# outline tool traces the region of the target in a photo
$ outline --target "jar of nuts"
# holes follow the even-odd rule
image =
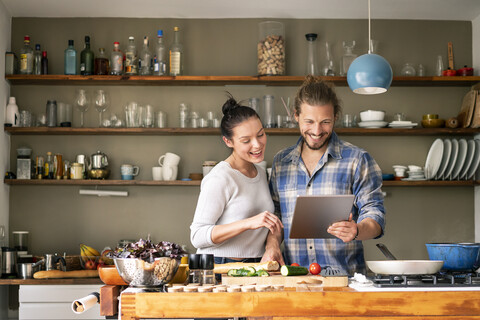
[[[274,21],[267,21],[259,23],[259,41],[257,46],[258,62],[257,67],[258,75],[285,75],[285,42],[284,27],[283,23]]]

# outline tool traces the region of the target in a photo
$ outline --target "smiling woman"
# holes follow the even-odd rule
[[[252,108],[239,105],[231,95],[222,108],[223,116],[221,124],[222,139],[228,147],[232,149],[231,155],[212,169],[202,181],[200,194],[193,222],[191,226],[191,242],[198,249],[197,253],[215,254],[215,263],[225,263],[231,260],[238,261],[259,262],[265,251],[265,243],[269,230],[272,234],[281,235],[283,226],[279,218],[272,213],[274,209],[267,184],[266,173],[258,164],[263,161],[267,138],[258,115]]]

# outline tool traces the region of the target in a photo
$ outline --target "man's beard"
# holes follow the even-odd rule
[[[312,146],[308,143],[306,138],[305,137],[307,134],[304,133],[302,136],[304,144],[310,149],[313,150],[319,150],[325,146],[329,141],[331,137],[331,135],[328,135],[327,139],[325,139],[325,140],[320,146],[316,147],[317,146]]]

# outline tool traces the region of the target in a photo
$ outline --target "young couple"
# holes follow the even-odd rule
[[[256,164],[263,161],[267,139],[260,118],[253,109],[239,105],[232,97],[222,106],[223,115],[221,129],[223,140],[232,151],[231,155],[215,167],[202,181],[200,194],[191,228],[191,241],[199,253],[215,254],[215,263],[277,261],[281,264],[297,263],[303,266],[316,262],[323,266],[328,265],[351,275],[355,272],[366,273],[362,240],[382,237],[385,224],[385,212],[383,203],[381,170],[371,156],[365,151],[347,142],[340,140],[332,129],[341,112],[339,101],[332,87],[321,80],[309,75],[295,96],[295,117],[299,125],[301,137],[295,145],[281,151],[274,157],[269,186],[265,171]],[[355,194],[354,206],[349,221],[338,222],[329,227],[328,232],[336,237],[335,239],[288,239],[297,195],[314,195],[337,194]],[[284,244],[283,255],[281,251],[282,240]]]

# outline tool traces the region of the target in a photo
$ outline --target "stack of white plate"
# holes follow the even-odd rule
[[[414,123],[410,121],[393,121],[389,123],[388,126],[392,128],[412,128],[418,125],[418,123]]]
[[[383,121],[362,121],[358,123],[358,126],[361,128],[379,128],[386,127],[388,123],[389,122]]]
[[[410,165],[408,166],[409,170],[407,171],[408,175],[408,178],[405,178],[401,180],[408,181],[417,181],[426,180],[424,169],[418,166],[414,165]]]
[[[480,163],[480,140],[468,140],[461,138],[463,139],[436,139],[433,143],[427,155],[425,166],[425,177],[429,180],[469,180],[473,178]]]

